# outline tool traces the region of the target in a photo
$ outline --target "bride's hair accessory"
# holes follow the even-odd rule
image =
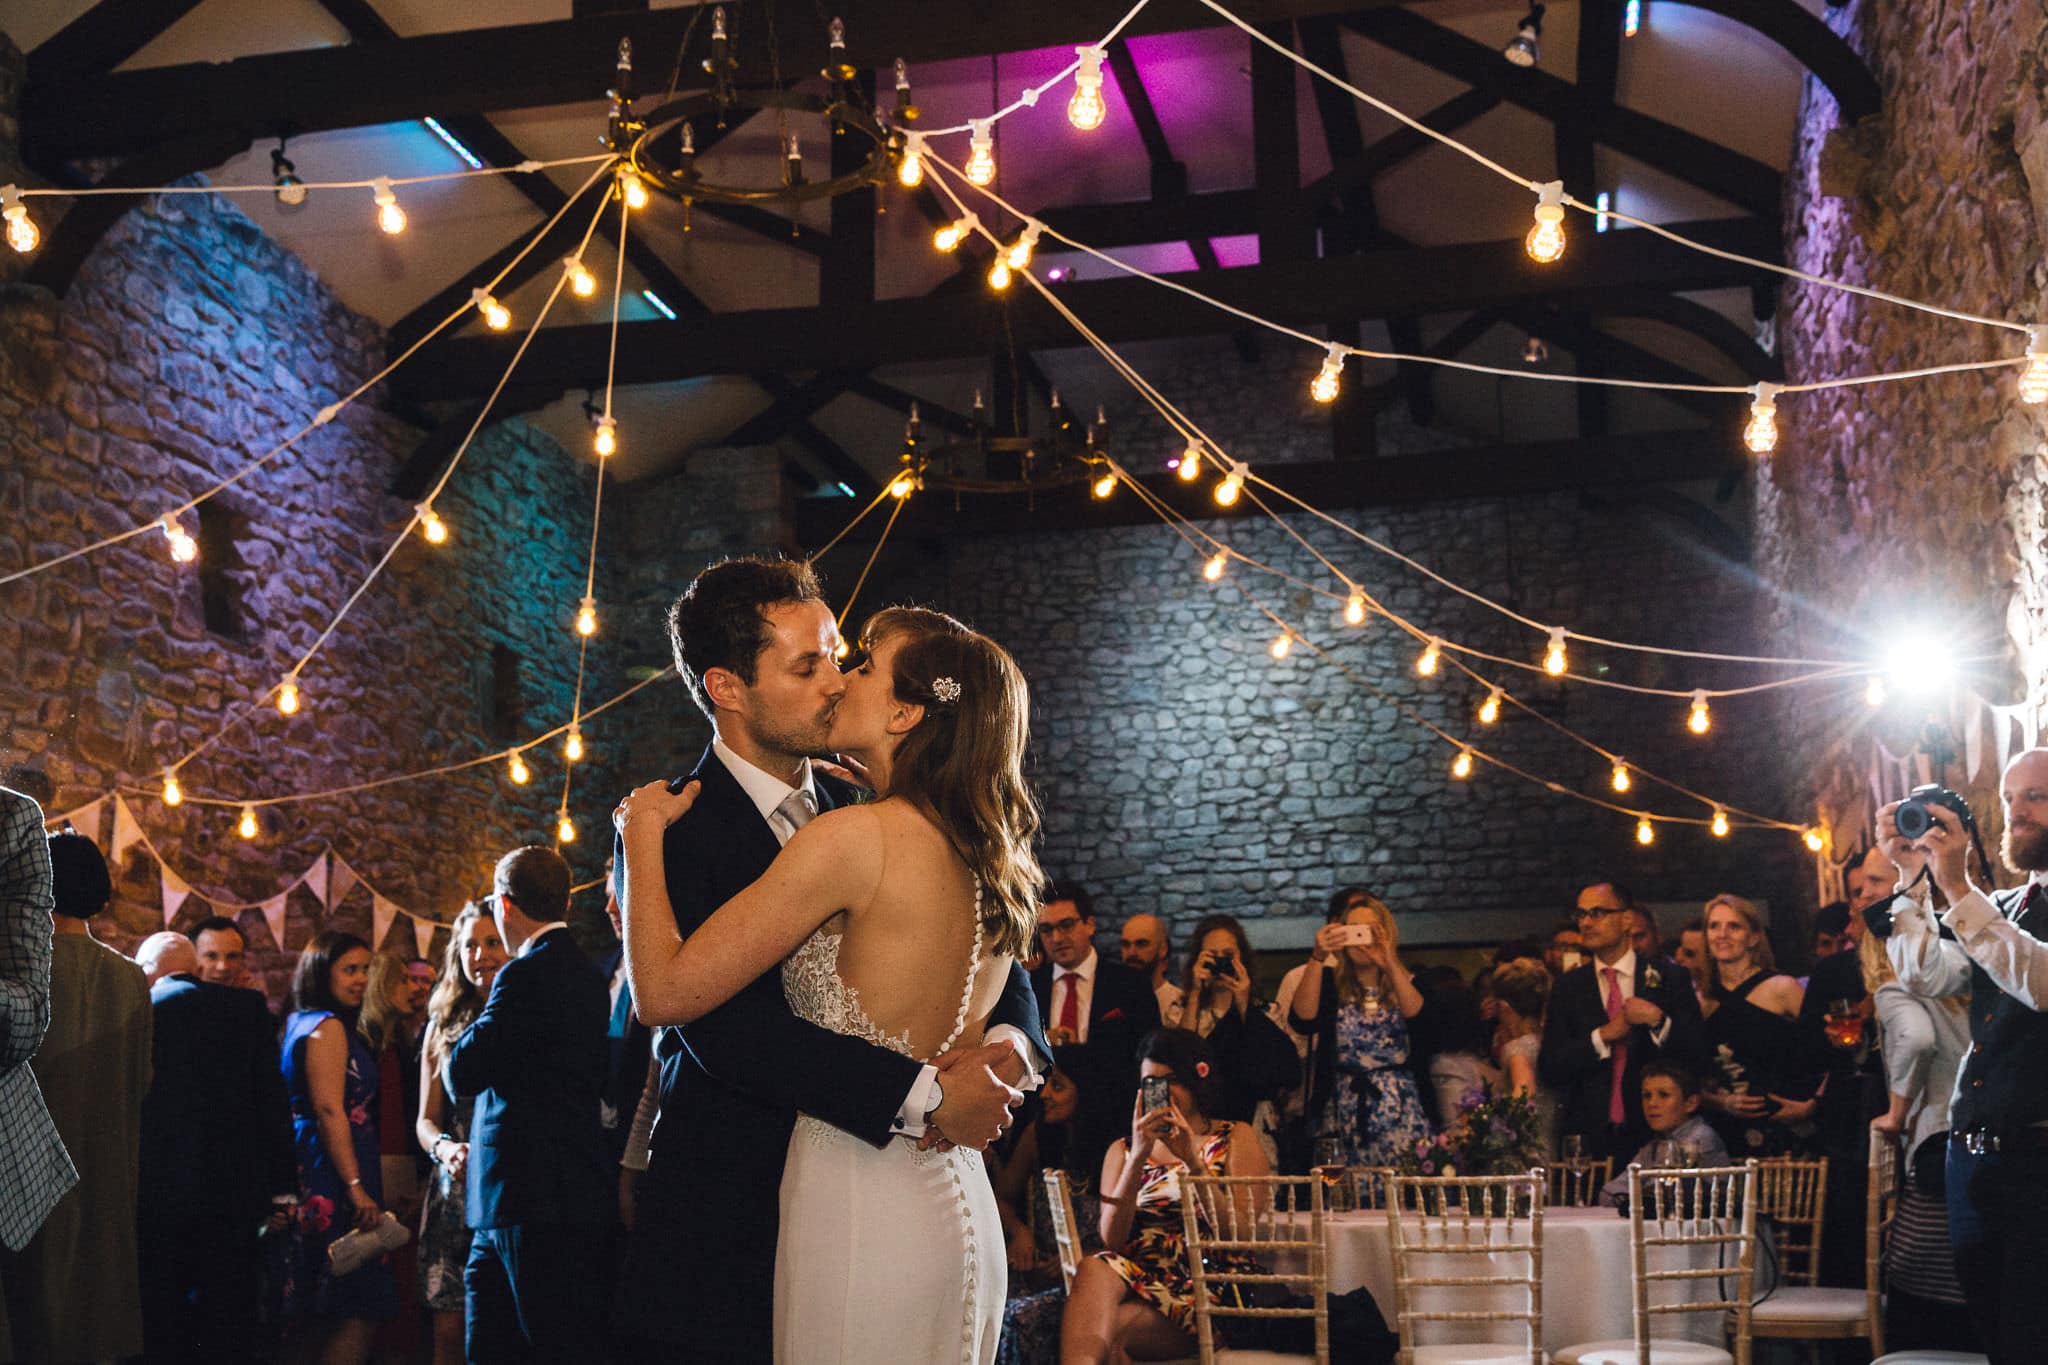
[[[962,693],[961,685],[957,680],[949,676],[943,676],[933,680],[931,687],[932,694],[938,701],[949,704],[957,702]]]

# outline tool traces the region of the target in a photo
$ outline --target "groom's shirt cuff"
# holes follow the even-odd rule
[[[921,1138],[925,1130],[925,1117],[931,1105],[930,1097],[938,1072],[934,1066],[927,1064],[921,1068],[892,1125],[892,1134]]]

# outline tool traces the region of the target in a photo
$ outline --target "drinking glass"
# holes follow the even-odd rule
[[[1583,1159],[1583,1136],[1575,1134],[1564,1136],[1561,1140],[1561,1159],[1566,1162],[1575,1163]]]
[[[1831,1044],[1838,1048],[1846,1050],[1859,1046],[1863,1037],[1865,1021],[1856,1002],[1839,998],[1828,1003],[1824,1017],[1824,1031]]]

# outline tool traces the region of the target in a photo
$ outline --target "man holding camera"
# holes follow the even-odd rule
[[[1969,995],[1972,1045],[1955,1085],[1946,1176],[1950,1229],[1958,1277],[1993,1365],[2037,1360],[2048,1331],[2048,1297],[2040,1293],[2040,1268],[2048,1259],[2048,1004],[2048,749],[2036,748],[2014,757],[2003,775],[2002,796],[2006,825],[2000,851],[2007,865],[2029,875],[2025,886],[1986,893],[1972,880],[1967,863],[1975,832],[1966,804],[1951,791],[1925,788],[1877,813],[1880,845],[1899,873],[1886,951],[1903,985],[1923,997]],[[1943,939],[1930,914],[1928,880],[1950,903],[1940,918],[1955,940]]]

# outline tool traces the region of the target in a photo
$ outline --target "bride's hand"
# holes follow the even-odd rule
[[[846,755],[837,755],[836,762],[813,757],[810,761],[813,769],[853,786],[870,791],[875,790],[875,783],[864,765]]]
[[[701,790],[701,782],[691,781],[678,792],[671,792],[666,781],[656,781],[636,788],[615,807],[612,816],[615,827],[625,837],[641,834],[658,835],[691,809]]]

